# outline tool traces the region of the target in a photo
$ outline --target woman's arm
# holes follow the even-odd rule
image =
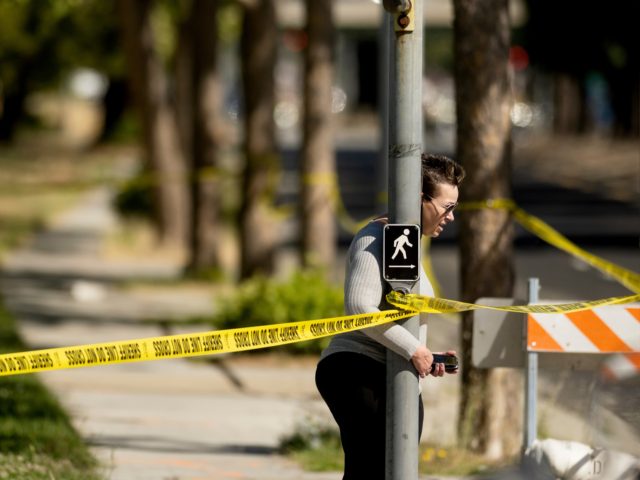
[[[345,310],[347,314],[379,312],[384,290],[384,286],[381,274],[380,256],[374,254],[371,244],[376,240],[372,237],[366,236],[358,240],[350,257],[345,280]],[[385,324],[364,329],[361,332],[410,361],[417,354],[420,359],[422,367],[419,371],[431,366],[432,358],[426,346],[419,350],[420,341],[403,327],[394,323]]]

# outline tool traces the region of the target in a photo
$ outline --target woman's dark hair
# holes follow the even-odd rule
[[[463,167],[452,159],[442,155],[426,154],[422,154],[421,158],[422,170],[422,189],[423,195],[432,198],[436,195],[436,190],[438,185],[444,183],[456,186],[460,185],[465,176],[465,172]]]

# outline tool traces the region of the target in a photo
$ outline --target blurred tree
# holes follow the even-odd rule
[[[180,116],[185,149],[191,159],[191,195],[192,215],[191,224],[189,269],[196,272],[220,267],[222,256],[219,234],[219,216],[221,193],[221,184],[217,170],[219,166],[218,157],[219,115],[221,95],[221,88],[217,65],[217,14],[219,5],[217,0],[192,0],[190,12],[180,29],[177,64],[178,89],[178,105],[183,105],[185,109]]]
[[[278,30],[273,0],[245,0],[241,44],[242,78],[244,102],[244,150],[246,161],[243,178],[243,196],[240,217],[241,259],[241,278],[247,278],[257,273],[269,273],[273,271],[277,229],[274,226],[272,207],[276,184],[276,175],[279,164],[275,138],[275,128],[273,114],[275,98],[274,83],[274,71],[277,52]]]
[[[99,143],[108,141],[113,138],[122,119],[129,106],[130,97],[125,72],[125,63],[122,49],[112,47],[119,43],[119,32],[115,3],[98,0],[85,0],[77,2],[66,2],[70,5],[69,20],[62,31],[56,36],[57,49],[59,53],[58,66],[63,71],[80,67],[88,68],[98,71],[106,77],[107,81],[106,87],[101,99],[103,121],[101,131],[95,141]]]
[[[181,143],[186,154],[192,154],[193,127],[194,119],[193,111],[194,97],[192,89],[194,84],[194,46],[195,36],[194,27],[195,20],[193,16],[195,12],[194,0],[186,0],[180,2],[178,12],[176,16],[176,26],[178,39],[176,47],[174,60],[175,76],[175,92],[176,100],[175,104]]]
[[[185,160],[180,145],[175,111],[169,100],[168,81],[166,73],[158,54],[151,23],[153,0],[141,0],[133,2],[126,0],[119,0],[118,8],[122,31],[123,46],[126,54],[132,91],[139,110],[144,132],[144,143],[150,172],[153,183],[157,223],[161,242],[166,246],[183,247],[187,244],[189,228],[189,195],[187,185]]]
[[[561,133],[579,133],[591,131],[597,123],[612,122],[612,133],[621,136],[640,136],[640,45],[637,32],[637,20],[640,16],[640,3],[626,0],[613,0],[605,5],[595,0],[556,2],[552,0],[528,0],[529,19],[525,31],[525,44],[530,54],[532,64],[555,74],[555,130]],[[595,111],[588,92],[594,88],[594,75],[601,75],[606,81],[605,95],[609,98],[613,119],[599,118],[603,113]]]
[[[126,78],[124,75],[116,75],[109,76],[106,90],[101,100],[103,121],[101,130],[96,139],[96,144],[104,143],[112,140],[115,136],[121,121],[129,105],[130,96]]]
[[[334,69],[334,51],[335,33],[333,21],[332,0],[306,0],[308,45],[305,51],[304,86],[304,141],[300,174],[301,186],[302,264],[307,267],[321,267],[330,272],[335,259],[336,243],[335,208],[337,190],[336,163],[332,135],[332,92]]]
[[[113,48],[118,32],[113,3],[96,0],[85,0],[78,2],[63,2],[52,0],[23,0],[19,1],[0,2],[0,103],[0,137],[9,142],[17,126],[24,116],[24,103],[27,96],[35,90],[60,89],[60,83],[71,70],[82,67],[96,70],[110,78],[103,101],[105,121],[100,139],[109,139],[127,105],[126,91],[124,87],[124,64],[121,51]]]
[[[60,5],[51,0],[24,0],[22,1],[0,2],[0,142],[10,142],[13,138],[17,124],[24,116],[25,99],[32,89],[46,82],[53,83],[60,78],[56,68],[56,38],[64,22],[68,20],[69,5]]]
[[[457,114],[457,157],[467,171],[467,177],[462,187],[461,198],[463,202],[511,197],[510,173],[510,108],[512,103],[509,64],[510,32],[508,0],[454,0],[454,54]],[[519,425],[521,416],[520,401],[521,384],[518,371],[498,368],[486,370],[476,369],[471,365],[472,337],[472,315],[464,314],[461,329],[463,362],[461,383],[462,391],[458,430],[462,446],[482,453],[491,458],[500,458],[518,451],[521,439]],[[460,212],[460,236],[462,296],[466,302],[474,302],[480,297],[511,297],[514,282],[512,245],[513,232],[510,214],[504,210],[484,209]]]

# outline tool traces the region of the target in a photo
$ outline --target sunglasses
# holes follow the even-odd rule
[[[445,216],[452,212],[458,205],[458,203],[457,202],[446,206],[441,205],[435,202],[433,198],[429,196],[427,196],[430,202],[434,204],[434,206],[438,206],[444,209],[444,214]]]

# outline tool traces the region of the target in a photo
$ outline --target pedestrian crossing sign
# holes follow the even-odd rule
[[[383,269],[384,279],[389,282],[415,282],[419,279],[420,251],[420,229],[418,225],[414,224],[387,224],[384,229],[383,236]]]

